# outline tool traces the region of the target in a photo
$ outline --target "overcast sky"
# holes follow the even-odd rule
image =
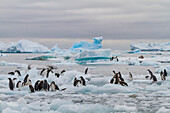
[[[98,36],[102,36],[106,39],[170,39],[170,0],[0,0],[0,38],[63,38],[86,38]]]

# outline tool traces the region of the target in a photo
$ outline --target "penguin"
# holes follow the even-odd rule
[[[7,74],[11,75],[15,75],[15,73],[14,72],[10,72]]]
[[[35,92],[33,86],[31,85],[29,85],[30,91],[32,93],[34,93]]]
[[[114,79],[114,84],[118,84],[119,82],[119,76],[117,72],[114,76],[115,80]]]
[[[110,79],[110,84],[113,84],[114,80],[114,77],[112,77],[111,81]]]
[[[112,57],[111,56],[110,61],[113,61],[114,57]]]
[[[164,76],[166,77],[167,76],[167,72],[165,68],[164,70]]]
[[[56,75],[58,79],[60,75],[59,73],[55,73],[55,77]]]
[[[151,75],[150,79],[152,79],[152,77],[153,73],[148,69],[149,74]]]
[[[125,81],[124,80],[120,72],[118,72],[119,78],[121,81]]]
[[[150,79],[149,78],[148,74],[147,76],[145,76],[146,79]]]
[[[24,85],[28,85],[29,79],[29,74],[27,74],[24,79]]]
[[[58,86],[56,84],[55,86],[55,90],[60,90]]]
[[[28,85],[32,85],[32,80],[31,82],[30,78],[27,84]]]
[[[156,76],[152,75],[153,82],[157,82],[157,80]]]
[[[54,81],[52,81],[50,85],[51,91],[56,91],[56,85]]]
[[[161,80],[165,81],[163,80],[167,80],[166,79],[162,70],[161,72],[160,72]]]
[[[113,71],[113,74],[117,74],[116,73],[113,69],[112,73]]]
[[[129,73],[129,78],[132,79],[133,79],[132,73],[130,71]]]
[[[115,58],[117,62],[119,61],[118,57],[116,56]]]
[[[81,81],[80,79],[82,85],[85,86],[86,86],[86,84],[85,80],[81,75],[80,77]]]
[[[44,67],[40,73],[41,76],[43,76],[43,73],[46,69]]]
[[[47,73],[46,78],[50,77],[49,76],[50,71],[52,73],[53,73],[52,69],[47,68]]]
[[[31,70],[31,65],[28,65],[27,69],[30,70]]]
[[[122,81],[120,81],[120,84],[123,86],[128,86],[128,84],[126,82]]]
[[[88,68],[85,69],[85,74],[87,74],[88,70]]]
[[[34,87],[35,91],[39,91],[39,86],[40,80],[36,81],[36,83],[34,85]]]
[[[9,79],[9,86],[10,90],[14,90],[14,86],[16,85],[13,84],[13,80],[11,78],[7,78]]]
[[[43,85],[43,89],[46,91],[48,91],[48,85],[49,87],[47,80],[44,80]]]
[[[15,70],[15,72],[19,75],[17,76],[21,76],[21,74],[19,70]]]
[[[40,81],[39,86],[39,91],[43,89],[43,81]]]
[[[78,83],[81,83],[81,80],[78,80],[76,77],[74,80],[73,86],[78,86]]]
[[[16,89],[17,87],[19,92],[20,91],[22,90],[20,89],[22,86],[21,81],[18,81],[16,85]]]
[[[67,71],[63,70],[62,70],[60,74],[61,75],[65,75],[63,74]]]

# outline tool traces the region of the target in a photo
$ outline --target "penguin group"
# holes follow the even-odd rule
[[[113,73],[114,74],[111,80],[110,79],[110,84],[119,84],[123,86],[128,86],[128,85],[125,81],[120,72],[116,73],[114,70]]]

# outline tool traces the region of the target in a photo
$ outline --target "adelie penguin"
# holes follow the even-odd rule
[[[51,91],[56,91],[56,85],[54,81],[52,81],[50,85]]]
[[[49,91],[49,85],[47,81],[48,80],[44,80],[43,84],[43,88],[45,91]]]
[[[43,81],[40,81],[39,85],[38,88],[39,86],[39,90],[40,92],[43,88]]]
[[[120,72],[118,72],[120,80],[123,81],[124,81],[124,80]]]
[[[60,75],[59,73],[55,73],[55,75],[58,79]]]
[[[15,72],[10,72],[7,74],[11,75],[15,75]]]
[[[154,75],[153,74],[148,68],[149,75],[150,74],[151,75],[150,80],[153,80],[153,82],[156,82],[157,80],[156,76]]]
[[[29,85],[30,91],[32,93],[34,93],[35,92],[33,86],[31,85]]]
[[[163,71],[160,72],[161,80],[165,81],[163,80],[166,80],[165,76],[163,72]]]
[[[51,68],[47,68],[47,73],[46,78],[50,77],[49,76],[50,71],[52,74],[53,72]]]
[[[60,74],[61,75],[65,75],[63,74],[67,71],[63,70],[62,70]]]
[[[15,72],[19,75],[17,76],[21,76],[21,74],[19,70],[15,70]]]
[[[36,83],[34,85],[34,87],[35,91],[39,91],[39,86],[40,80],[36,81]]]
[[[76,77],[74,80],[73,86],[78,86],[78,82],[79,83],[81,84],[81,80],[78,80]]]
[[[21,81],[18,81],[16,85],[16,88],[18,88],[18,91],[21,91],[22,84]]]
[[[86,86],[86,84],[85,80],[81,75],[80,77],[81,81],[80,79],[82,85],[85,86]]]
[[[9,79],[9,86],[10,90],[14,90],[15,86],[15,82],[16,78],[15,78],[12,80],[11,78],[7,78]]]
[[[29,74],[27,74],[24,79],[24,85],[28,85],[29,81]]]
[[[42,76],[45,74],[43,72],[47,69],[43,68],[40,73],[41,77]]]
[[[164,70],[164,76],[166,77],[167,76],[167,72],[165,68]]]
[[[85,74],[87,74],[88,70],[88,68],[85,69]]]

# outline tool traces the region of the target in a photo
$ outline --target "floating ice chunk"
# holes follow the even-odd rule
[[[0,45],[0,52],[15,53],[44,53],[51,52],[48,48],[38,43],[23,39],[24,40],[21,40],[17,42],[13,42],[5,44],[6,43],[0,42],[1,47]]]
[[[160,108],[156,113],[170,113],[170,109],[166,109],[164,106]]]
[[[120,112],[133,113],[131,112],[136,113],[137,111],[136,107],[132,107],[123,105],[115,105],[114,110],[116,112]]]
[[[21,112],[14,110],[13,110],[8,107],[6,108],[3,110],[2,109],[2,113],[21,113]]]
[[[170,51],[170,42],[158,44],[159,43],[156,43],[154,44],[141,42],[137,44],[132,44],[130,45],[130,49],[133,50],[140,49],[140,51]]]
[[[79,112],[84,113],[110,113],[114,112],[114,109],[111,107],[98,104],[82,104],[84,105],[79,104],[75,104],[73,105],[63,105],[58,108],[58,112],[59,111],[63,113],[77,113]]]
[[[101,60],[106,60],[107,62],[108,58],[110,61],[111,55],[111,49],[99,49],[95,50],[86,50],[82,52],[75,56],[75,60],[79,62],[79,63],[86,62],[84,63],[89,62],[95,62]]]
[[[100,49],[102,47],[102,43],[101,45],[103,38],[101,37],[100,37],[93,38],[94,42],[93,43],[89,43],[85,41],[83,41],[77,42],[72,45],[74,46],[70,48],[71,51],[78,52],[82,52],[82,50],[89,50]]]

